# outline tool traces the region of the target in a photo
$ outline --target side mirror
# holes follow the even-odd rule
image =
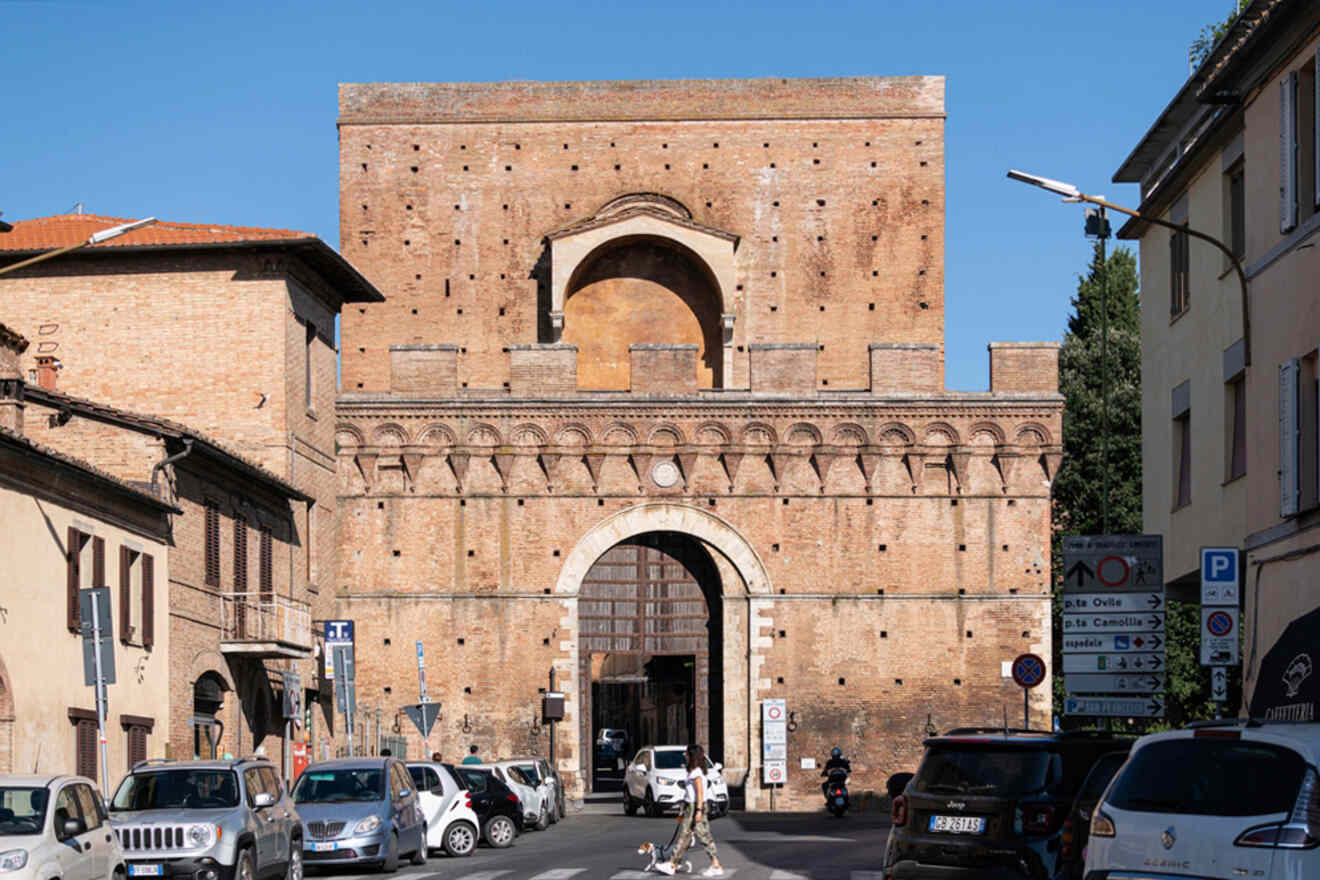
[[[268,792],[261,792],[253,796],[253,806],[258,809],[268,808],[272,806],[276,803],[277,799],[276,795]]]
[[[915,774],[908,772],[902,772],[890,776],[886,783],[887,793],[891,799],[897,797],[903,793],[909,783]]]
[[[62,827],[63,839],[75,837],[86,832],[86,827],[85,823],[82,819],[72,818],[68,818],[64,823]]]

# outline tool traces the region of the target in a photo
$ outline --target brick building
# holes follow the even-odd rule
[[[332,415],[336,390],[335,318],[343,303],[379,300],[381,295],[329,247],[311,235],[283,230],[163,223],[0,276],[5,319],[33,339],[21,362],[30,435],[56,449],[77,455],[119,478],[169,497],[183,512],[171,519],[167,606],[169,625],[169,723],[157,754],[247,753],[259,744],[278,757],[283,730],[278,701],[285,671],[299,674],[305,705],[330,702],[314,662],[320,621],[335,614],[333,595],[322,587],[335,569],[335,466]],[[86,214],[24,221],[0,237],[0,265],[78,241],[121,220]],[[308,711],[304,736],[330,750],[326,713]]]
[[[442,715],[429,744],[454,759],[473,742],[488,755],[548,750],[538,702],[552,672],[567,701],[555,757],[578,797],[595,787],[592,744],[599,728],[639,725],[630,735],[705,742],[752,808],[766,805],[759,701],[788,699],[787,779],[776,806],[813,807],[818,772],[798,768],[837,745],[852,757],[858,789],[880,789],[888,773],[914,768],[927,727],[999,722],[1022,701],[1001,665],[1023,651],[1050,652],[1050,484],[1060,462],[1061,408],[1053,344],[993,343],[989,392],[943,390],[944,104],[940,77],[794,81],[342,85],[339,93],[341,240],[344,253],[388,298],[345,309],[336,444],[339,451],[339,614],[357,620],[361,694],[399,704],[415,701],[414,641],[424,642]],[[1030,702],[1035,725],[1048,724],[1050,689],[1042,686]],[[636,685],[629,712],[616,699],[629,681]]]

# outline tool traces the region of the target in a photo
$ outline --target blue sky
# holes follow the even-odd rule
[[[934,74],[947,76],[946,359],[949,388],[983,390],[987,383],[987,341],[1060,339],[1072,294],[1091,252],[1082,230],[1082,208],[1003,177],[1009,166],[1034,171],[1135,206],[1136,187],[1109,184],[1110,176],[1186,78],[1188,46],[1204,24],[1227,15],[1232,0],[1112,0],[1108,3],[878,0],[825,4],[761,2],[470,2],[74,2],[70,0],[0,0],[0,208],[8,222],[68,211],[79,201],[89,213],[301,229],[338,245],[336,83],[347,81],[458,81]]]

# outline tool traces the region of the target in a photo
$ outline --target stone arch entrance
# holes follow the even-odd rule
[[[600,557],[583,578],[578,601],[579,621],[580,742],[593,744],[580,755],[583,778],[595,791],[617,784],[625,760],[639,747],[648,743],[677,744],[692,742],[707,743],[715,760],[723,757],[723,600],[720,574],[711,556],[698,540],[677,532],[650,532],[622,541]],[[628,741],[602,741],[600,732],[607,729],[628,731]]]

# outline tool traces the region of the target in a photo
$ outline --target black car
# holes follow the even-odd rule
[[[1074,801],[1062,831],[1060,863],[1055,880],[1082,880],[1083,874],[1085,848],[1088,840],[1092,813],[1109,784],[1128,757],[1128,750],[1107,753],[1100,757],[1089,773]]]
[[[1088,730],[1057,733],[996,728],[963,728],[925,740],[926,752],[919,770],[893,802],[891,830],[886,850],[885,876],[894,880],[974,880],[1051,880],[1059,869],[1062,829],[1071,806],[1093,765],[1104,753],[1129,751],[1132,739],[1101,731]]]
[[[472,807],[481,824],[482,838],[492,847],[502,848],[510,846],[517,835],[523,831],[523,806],[517,795],[504,783],[480,765],[459,765],[443,764],[469,791]]]

